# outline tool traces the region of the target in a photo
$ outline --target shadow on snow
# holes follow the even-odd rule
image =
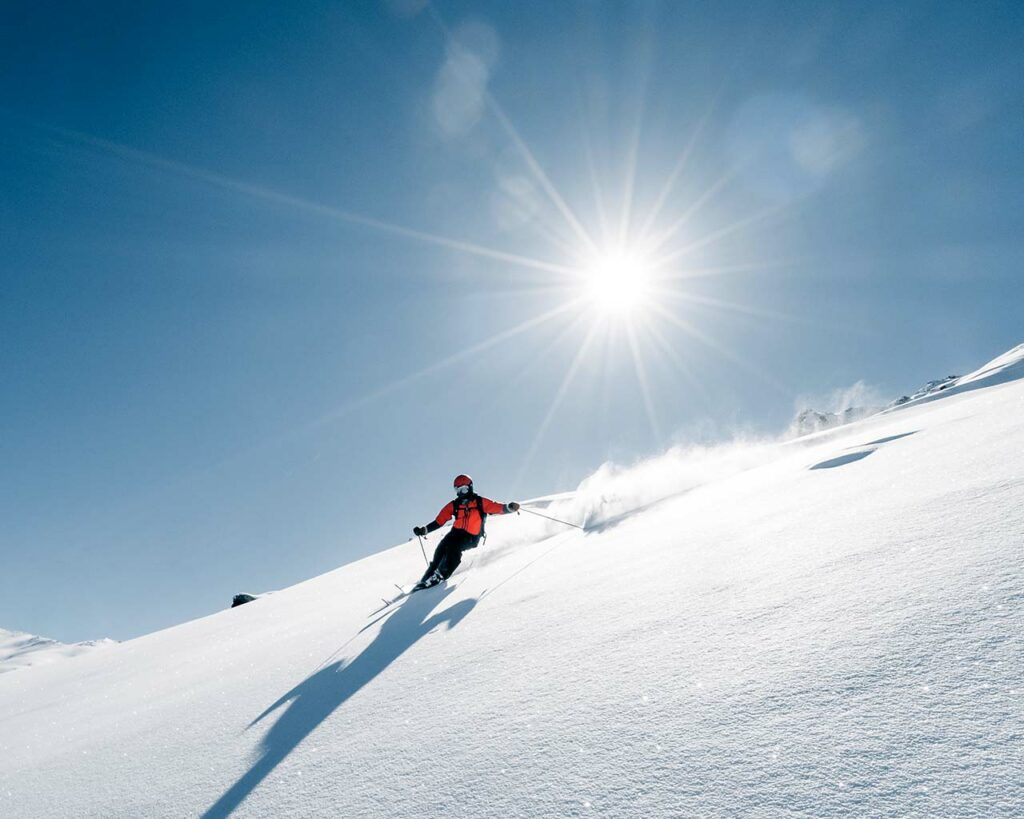
[[[855,448],[880,445],[895,441],[916,434],[917,430],[914,431],[893,435],[849,448]]]
[[[860,450],[822,461],[808,468],[812,470],[829,469],[849,464],[864,459],[876,451],[878,446],[902,439],[916,434],[917,430],[889,436],[850,448]]]
[[[272,704],[247,727],[252,727],[280,708],[285,709],[260,742],[258,758],[244,775],[233,785],[202,815],[203,819],[218,819],[229,816],[256,787],[307,737],[339,707],[373,680],[413,645],[436,627],[445,624],[451,630],[476,606],[477,599],[462,600],[434,616],[427,616],[453,589],[443,589],[440,597],[435,593],[420,593],[410,596],[386,621],[373,641],[351,661],[336,661],[315,672]]]
[[[850,453],[818,463],[810,467],[811,470],[828,469],[834,468],[855,462],[867,457],[876,451],[874,448],[866,450]]]

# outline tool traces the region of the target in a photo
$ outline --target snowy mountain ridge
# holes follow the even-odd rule
[[[572,493],[548,498],[536,510],[585,526],[582,532],[526,513],[492,518],[487,544],[470,553],[448,585],[420,592],[375,615],[381,598],[423,571],[418,545],[408,542],[243,606],[59,663],[0,677],[0,816],[25,817],[532,817],[1017,816],[1024,801],[1023,686],[1024,575],[1024,349],[1023,345],[939,391],[854,423],[788,441],[737,441],[727,446],[679,449],[629,468],[605,466]]]
[[[789,437],[799,437],[854,422],[875,414],[883,409],[882,407],[849,407],[836,412],[819,411],[810,408],[800,411],[790,425],[788,433]]]
[[[0,628],[0,674],[32,666],[36,666],[79,655],[96,648],[114,645],[116,641],[106,638],[67,644],[47,638],[29,634]]]
[[[835,412],[823,411],[808,407],[799,411],[791,423],[787,433],[787,437],[800,437],[857,421],[883,411],[934,396],[947,390],[984,380],[998,383],[992,379],[1000,378],[1004,380],[1020,377],[1020,369],[1024,360],[1024,344],[1020,344],[973,372],[963,376],[951,375],[930,381],[912,393],[903,395],[885,406],[853,406],[843,407]]]

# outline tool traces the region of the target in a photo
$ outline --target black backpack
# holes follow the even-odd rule
[[[474,548],[481,542],[486,541],[486,521],[487,515],[484,509],[482,497],[474,493],[469,498],[463,499],[456,498],[456,502],[453,506],[453,521],[458,521],[458,510],[460,506],[464,506],[475,500],[476,507],[481,519],[481,527],[479,535],[475,536],[477,540],[473,545],[466,548]]]

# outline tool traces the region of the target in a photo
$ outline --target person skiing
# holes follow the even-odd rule
[[[412,530],[416,536],[421,537],[438,529],[454,517],[453,527],[441,540],[426,571],[414,590],[431,587],[449,578],[461,562],[463,551],[476,547],[485,535],[485,519],[487,515],[505,514],[518,511],[521,505],[514,501],[503,504],[478,495],[474,491],[472,477],[461,473],[454,479],[455,499],[444,506],[435,519],[425,526],[417,526]]]

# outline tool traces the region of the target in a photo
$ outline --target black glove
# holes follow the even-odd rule
[[[506,506],[509,512],[517,512],[520,508],[520,503],[512,501],[507,503]]]
[[[416,526],[413,530],[415,536],[420,537],[424,536],[428,533],[426,527],[420,526]]]

